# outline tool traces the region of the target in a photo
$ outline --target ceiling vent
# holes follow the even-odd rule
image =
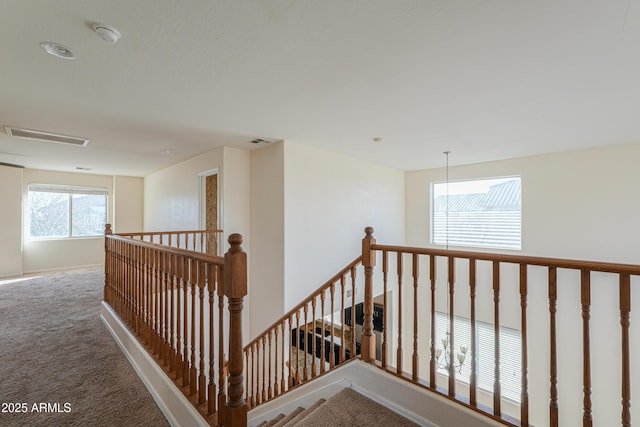
[[[50,133],[13,127],[9,126],[4,126],[8,135],[16,137],[40,141],[58,143],[84,147],[89,143],[89,139],[62,135]]]
[[[261,138],[256,138],[250,141],[250,142],[254,144],[268,144],[272,142],[274,142],[273,141]]]

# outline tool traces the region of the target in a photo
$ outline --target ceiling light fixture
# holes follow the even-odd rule
[[[114,27],[96,23],[93,25],[93,29],[100,38],[105,42],[109,44],[115,44],[121,37],[120,32]]]
[[[52,42],[47,42],[45,41],[40,43],[40,46],[48,53],[59,58],[66,59],[75,59],[75,55],[70,49],[65,46],[58,43]]]
[[[160,149],[160,153],[164,155],[169,155],[173,153],[174,151],[174,150],[170,148],[166,148],[161,150]]]
[[[372,142],[377,143],[381,143],[383,139],[380,137],[375,137],[371,139],[374,141]]]

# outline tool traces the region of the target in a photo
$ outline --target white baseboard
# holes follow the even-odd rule
[[[101,319],[144,384],[171,425],[177,427],[208,427],[209,425],[184,395],[181,391],[158,365],[155,361],[121,321],[109,305],[103,301],[101,307]]]

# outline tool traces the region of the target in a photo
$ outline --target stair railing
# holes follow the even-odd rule
[[[365,273],[364,328],[362,360],[379,364],[382,369],[419,386],[424,387],[507,425],[530,426],[530,374],[539,378],[548,377],[548,396],[536,396],[538,418],[531,423],[558,427],[563,403],[582,393],[582,413],[568,414],[569,406],[564,409],[564,421],[576,426],[579,418],[583,426],[593,426],[594,411],[611,409],[605,405],[594,408],[592,389],[594,371],[602,378],[620,371],[620,422],[615,422],[607,416],[607,425],[631,426],[631,368],[630,331],[631,287],[640,283],[640,265],[619,264],[386,245],[376,244],[371,226],[366,228],[362,256]],[[520,350],[520,403],[515,405],[502,395],[502,353],[507,345],[500,340],[504,312],[519,320]],[[610,298],[619,311],[619,348],[607,346],[607,354],[596,365],[591,343],[607,340],[614,331],[592,326],[592,290],[598,290],[600,295],[611,295],[608,288],[615,294]],[[375,336],[366,335],[372,328],[374,281],[384,294],[384,325],[394,312],[394,331],[384,329],[381,358],[377,362],[368,348],[375,346]],[[480,308],[485,317],[490,316],[488,325],[493,331],[493,351],[480,354],[478,332]],[[493,388],[485,392],[479,385],[478,358],[493,358]],[[582,361],[582,384],[568,385],[574,378],[568,374],[562,376],[560,362],[561,356],[572,365]],[[548,349],[548,366],[541,370],[539,357],[536,361],[536,371],[530,371],[531,348]],[[460,320],[469,323],[470,343],[464,354],[457,346]],[[565,337],[581,335],[581,348],[561,349],[560,332]],[[459,353],[470,370],[468,385],[458,380],[460,359],[456,360]],[[436,336],[437,315],[446,317],[447,339],[443,341]],[[598,321],[614,325],[617,315],[605,320],[603,313],[611,307],[598,304]],[[579,307],[570,315],[558,316],[559,300],[566,308]],[[374,280],[374,266],[379,258],[382,263],[379,280]],[[549,323],[546,339],[541,342],[541,322]],[[519,408],[519,413],[508,414],[503,408],[506,403]],[[560,322],[569,323],[569,316],[577,330],[561,328]],[[387,304],[387,292],[395,292],[394,305]],[[537,333],[533,338],[528,334],[533,322]],[[450,355],[449,363],[443,362],[443,352]],[[564,381],[564,396],[559,391],[559,384]],[[481,394],[488,399],[488,404],[482,403]],[[547,400],[546,411],[539,403]],[[392,350],[387,342],[393,342],[396,348]],[[426,365],[426,376],[421,372]]]
[[[108,223],[105,232],[105,300],[181,390],[212,425],[231,426],[247,426],[247,406],[243,398],[242,319],[243,300],[247,293],[246,253],[241,248],[242,238],[238,233],[229,236],[230,250],[222,257],[159,244],[112,233]]]
[[[356,294],[359,287],[356,271],[361,264],[362,257],[358,257],[316,290],[306,299],[294,307],[244,347],[246,401],[250,409],[265,403],[302,384],[346,362],[360,353],[360,344],[356,342],[355,324],[356,308]],[[345,311],[351,313],[345,316]]]

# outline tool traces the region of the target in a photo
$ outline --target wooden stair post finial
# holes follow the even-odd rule
[[[243,373],[243,359],[242,319],[243,300],[247,293],[247,254],[240,248],[243,240],[241,234],[233,234],[227,239],[231,246],[225,255],[224,294],[228,298],[229,320],[229,377],[228,381],[229,387],[229,396],[224,409],[224,426],[247,426],[247,404],[244,398]]]
[[[365,227],[365,237],[362,241],[362,263],[364,267],[364,295],[363,310],[364,316],[363,333],[361,337],[361,356],[363,361],[369,363],[375,363],[376,357],[376,338],[373,332],[373,269],[376,264],[376,252],[370,248],[375,245],[376,241],[373,237],[374,227]]]

